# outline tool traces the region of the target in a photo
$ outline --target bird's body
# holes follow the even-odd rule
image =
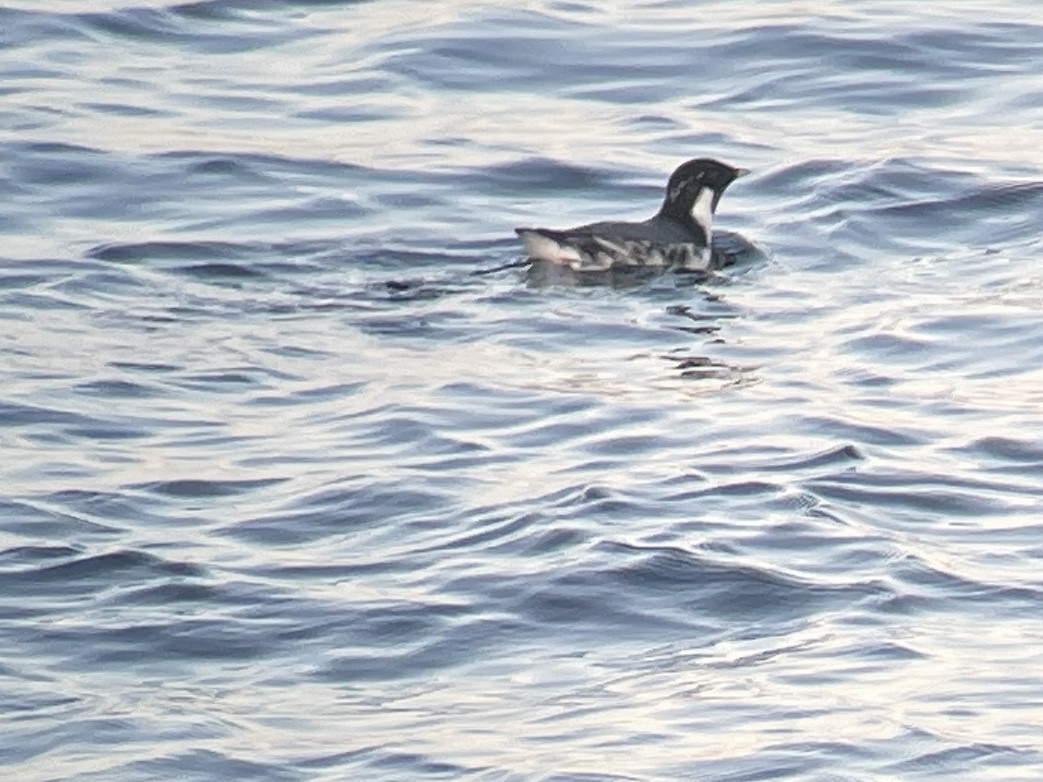
[[[530,258],[564,265],[578,271],[605,270],[618,267],[673,267],[689,270],[707,270],[711,265],[712,218],[721,195],[732,181],[748,172],[708,159],[696,159],[683,164],[670,176],[663,204],[656,215],[642,222],[599,222],[568,229],[516,228]]]

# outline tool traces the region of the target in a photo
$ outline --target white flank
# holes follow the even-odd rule
[[[703,271],[709,269],[711,257],[709,248],[699,248],[692,244],[672,244],[668,248],[674,261],[678,268],[689,271]]]
[[[712,227],[713,213],[712,209],[713,201],[713,192],[710,188],[702,187],[692,207],[691,213],[692,219],[703,228],[706,235],[706,244],[709,248],[712,236]]]
[[[532,231],[524,231],[519,234],[528,255],[532,258],[571,266],[577,263],[581,263],[583,259],[578,250],[572,247],[562,245],[550,238]]]

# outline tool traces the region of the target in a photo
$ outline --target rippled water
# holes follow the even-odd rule
[[[220,1],[8,3],[0,8],[0,713],[0,768],[17,780],[315,780],[1038,779],[1043,772],[1043,272],[1043,90],[1043,20],[1033,2],[582,3]],[[649,216],[676,164],[706,154],[755,170],[722,199],[720,245],[743,248],[735,265],[713,277],[567,278],[508,267],[520,252],[511,228]]]

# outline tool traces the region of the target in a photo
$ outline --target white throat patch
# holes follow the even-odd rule
[[[712,210],[714,194],[710,188],[706,187],[702,187],[692,207],[691,214],[694,221],[702,227],[706,235],[707,247],[710,244],[713,214]]]

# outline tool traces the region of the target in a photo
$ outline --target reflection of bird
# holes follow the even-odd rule
[[[737,169],[711,159],[693,159],[678,167],[669,179],[663,204],[655,216],[642,222],[600,222],[563,230],[536,228],[517,228],[516,232],[521,239],[530,258],[565,265],[577,271],[604,270],[614,267],[649,267],[672,266],[693,270],[706,270],[711,264],[711,230],[712,218],[722,194],[735,179],[748,173],[746,169]]]

